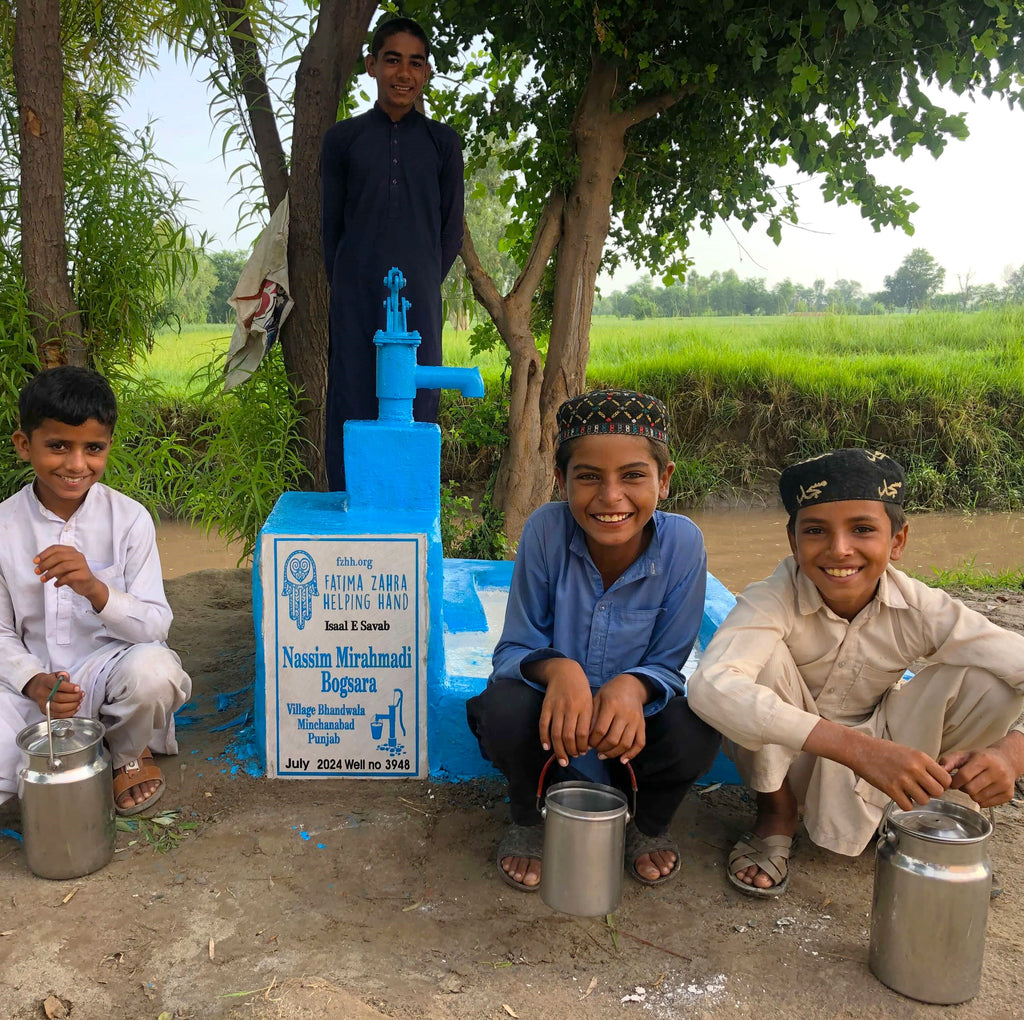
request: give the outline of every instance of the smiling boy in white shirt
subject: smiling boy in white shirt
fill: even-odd
[[[19,398],[20,428],[11,436],[19,456],[33,466],[34,480],[0,505],[0,804],[16,793],[20,753],[14,740],[21,729],[44,718],[45,704],[56,684],[50,707],[54,719],[79,715],[103,721],[114,768],[114,803],[119,814],[132,815],[150,807],[164,794],[165,779],[151,752],[176,754],[173,714],[191,694],[191,680],[165,642],[172,616],[164,594],[153,520],[142,505],[102,484],[117,414],[116,398],[104,377],[88,369],[65,366],[40,373],[25,386]]]

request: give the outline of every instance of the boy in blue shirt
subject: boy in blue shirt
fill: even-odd
[[[702,621],[706,579],[706,558],[701,533],[687,517],[657,511],[658,500],[667,496],[673,468],[666,443],[668,414],[659,400],[630,390],[604,390],[569,399],[558,410],[557,480],[563,501],[544,505],[528,518],[518,547],[504,627],[486,689],[467,703],[468,720],[483,752],[509,779],[511,824],[497,850],[498,873],[505,882],[526,892],[538,889],[541,878],[543,834],[535,797],[538,777],[549,755],[556,757],[553,780],[584,779],[622,784],[625,763],[632,763],[638,782],[637,816],[627,828],[626,865],[638,882],[660,884],[679,872],[679,848],[668,832],[674,813],[691,784],[713,764],[720,736],[688,709],[681,672]]]

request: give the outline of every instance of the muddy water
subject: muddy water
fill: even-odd
[[[927,578],[933,569],[948,570],[972,560],[976,569],[993,572],[1024,568],[1024,513],[949,513],[911,515],[908,544],[900,563],[901,568]],[[740,511],[694,511],[688,514],[702,530],[708,554],[708,569],[734,592],[768,575],[789,551],[785,530],[786,516],[783,511],[744,510]]]
[[[973,559],[976,569],[994,572],[1024,568],[1024,513],[933,513],[912,516],[907,549],[900,566],[924,577],[933,569],[951,569]],[[734,511],[693,511],[689,515],[703,531],[711,572],[735,593],[751,582],[767,576],[789,551],[785,531],[786,516],[780,511],[738,510]],[[241,546],[228,546],[215,534],[205,535],[199,528],[176,522],[161,522],[156,531],[165,579],[206,568],[232,568],[239,565]]]

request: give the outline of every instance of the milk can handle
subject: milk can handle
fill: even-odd
[[[537,789],[536,800],[536,805],[538,812],[542,812],[542,795],[544,782],[549,768],[556,759],[556,755],[552,754],[545,763],[540,773]],[[636,815],[637,783],[635,773],[631,764],[627,760],[624,764],[629,774],[632,796],[631,812],[630,817],[635,819]]]
[[[878,826],[878,831],[879,837],[891,845],[895,843],[895,840],[888,828],[887,825],[893,809],[896,805],[894,800],[890,799],[884,810]]]

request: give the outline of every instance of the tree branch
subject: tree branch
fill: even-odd
[[[505,337],[508,322],[505,302],[493,280],[483,267],[475,248],[468,222],[464,221],[463,244],[460,253],[466,273],[474,294],[494,322],[500,334]]]
[[[690,83],[673,93],[666,93],[645,99],[628,109],[622,111],[617,120],[623,132],[638,123],[651,118],[673,106],[687,96],[693,94],[699,89],[695,83]]]
[[[518,302],[522,300],[531,301],[539,286],[548,261],[558,245],[562,232],[562,215],[565,203],[564,194],[556,187],[550,193],[543,212],[534,232],[534,239],[525,264],[509,293],[509,300]]]
[[[256,44],[251,23],[247,13],[246,0],[219,0],[219,12],[233,53],[238,84],[244,97],[265,192],[272,213],[288,192],[288,176],[286,156],[281,142],[266,80],[266,72]]]

